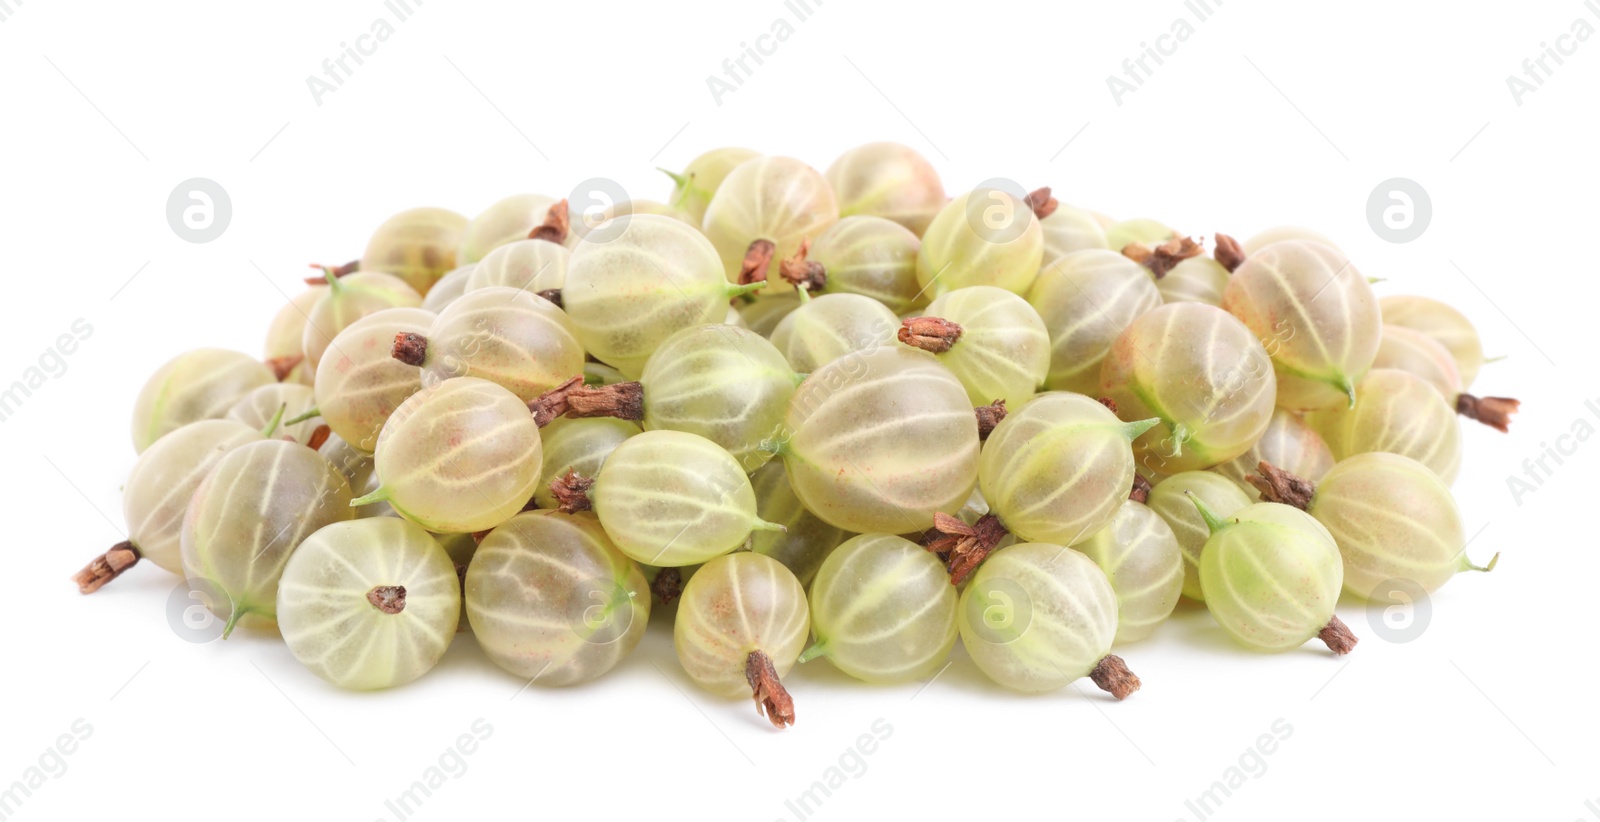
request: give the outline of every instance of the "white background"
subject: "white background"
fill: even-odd
[[[387,11],[379,2],[133,3],[12,0],[0,32],[0,218],[6,290],[0,385],[18,378],[79,317],[95,329],[66,366],[0,426],[6,523],[0,609],[4,642],[0,788],[20,777],[81,717],[94,731],[14,814],[17,819],[133,817],[375,819],[481,716],[494,732],[413,818],[798,818],[788,806],[881,719],[894,730],[814,814],[815,818],[1198,818],[1185,803],[1208,789],[1281,717],[1294,731],[1216,811],[1215,819],[1397,818],[1588,819],[1600,805],[1594,688],[1595,475],[1600,444],[1580,443],[1536,492],[1515,499],[1506,481],[1580,419],[1600,428],[1595,343],[1595,113],[1600,37],[1584,43],[1518,106],[1505,81],[1578,19],[1600,20],[1576,0],[1515,4],[1490,14],[1447,3],[1286,4],[1228,0],[1119,107],[1105,81],[1187,11],[1180,2],[901,4],[828,1],[718,106],[705,79],[790,12],[780,3],[427,3],[319,107],[305,80]],[[313,262],[356,258],[378,222],[403,207],[438,204],[471,214],[507,193],[564,194],[585,177],[611,176],[637,196],[664,199],[670,184],[653,166],[678,167],[709,147],[739,144],[825,166],[844,149],[878,138],[906,142],[937,163],[952,194],[994,175],[1054,187],[1060,200],[1121,217],[1154,216],[1190,233],[1246,235],[1281,222],[1313,226],[1337,240],[1383,293],[1427,293],[1461,306],[1503,363],[1487,367],[1475,388],[1526,401],[1509,437],[1470,425],[1458,492],[1477,560],[1505,552],[1495,574],[1462,576],[1433,597],[1430,627],[1410,644],[1374,636],[1366,606],[1345,602],[1340,614],[1366,640],[1344,661],[1316,648],[1259,657],[1232,645],[1204,611],[1186,605],[1152,640],[1120,650],[1146,686],[1122,704],[1083,684],[1040,697],[1015,696],[989,684],[963,655],[926,688],[860,686],[819,660],[790,675],[800,722],[776,733],[745,700],[726,702],[695,690],[674,662],[668,624],[653,625],[640,650],[600,682],[570,690],[529,689],[488,663],[464,634],[437,669],[412,686],[376,695],[339,692],[300,667],[276,638],[244,631],[228,642],[189,645],[169,630],[164,606],[175,579],[143,566],[94,597],[79,597],[67,576],[122,535],[119,486],[132,463],[128,411],[146,375],[174,353],[205,344],[257,351],[266,324]],[[1419,181],[1432,195],[1433,224],[1411,244],[1386,244],[1368,228],[1365,200],[1378,182],[1398,175]],[[189,245],[168,229],[164,202],[182,179],[214,178],[232,195],[233,224],[215,243]]]

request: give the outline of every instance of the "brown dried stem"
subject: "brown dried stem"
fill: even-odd
[[[1121,700],[1140,689],[1142,683],[1138,677],[1128,669],[1124,661],[1116,655],[1106,655],[1088,675],[1097,686],[1113,695],[1116,699]]]
[[[762,282],[766,280],[769,266],[776,249],[772,241],[764,239],[758,239],[751,242],[743,259],[738,280],[738,285],[749,285],[756,282]]]
[[[301,364],[305,358],[303,354],[294,354],[265,360],[265,364],[273,373],[277,380],[281,382],[287,378],[297,366]]]
[[[1520,401],[1512,398],[1498,397],[1479,397],[1466,393],[1457,396],[1456,409],[1458,414],[1482,423],[1503,433],[1508,433],[1511,415],[1520,409]]]
[[[1122,249],[1123,255],[1147,267],[1157,279],[1164,277],[1171,269],[1184,260],[1200,255],[1203,251],[1203,247],[1193,239],[1188,237],[1174,237],[1154,247],[1141,243],[1131,243]]]
[[[569,206],[567,200],[563,199],[551,206],[547,212],[545,220],[543,224],[533,229],[528,236],[529,239],[544,240],[558,244],[563,244],[568,237],[570,226]]]
[[[81,594],[93,593],[139,562],[143,555],[130,541],[124,541],[117,544],[100,556],[95,558],[79,572],[73,576],[73,580],[78,586]]]
[[[425,363],[428,345],[427,338],[423,335],[411,332],[398,332],[395,336],[391,352],[393,358],[411,366],[420,367]]]
[[[550,487],[558,502],[558,511],[569,514],[592,509],[592,504],[586,492],[594,483],[595,479],[582,477],[573,470],[569,470],[565,475],[551,481]]]
[[[763,651],[755,650],[748,655],[745,670],[746,679],[749,684],[760,715],[766,716],[774,726],[781,729],[793,725],[795,721],[795,712],[792,698],[782,684],[771,659]]]
[[[779,262],[779,273],[781,278],[792,284],[798,289],[803,289],[809,292],[819,291],[825,287],[827,278],[825,268],[821,263],[807,260],[810,242],[809,238],[802,240],[795,254]]]
[[[1137,503],[1146,504],[1153,487],[1149,480],[1137,473],[1135,473],[1128,499]]]
[[[935,354],[947,352],[960,339],[963,329],[959,324],[936,317],[913,317],[903,321],[902,326],[897,335],[900,342]]]
[[[559,308],[564,308],[562,289],[547,289],[535,292],[537,296],[544,298]]]
[[[330,426],[326,424],[322,424],[315,428],[305,444],[309,448],[313,450],[319,450],[327,441],[331,437],[332,431]]]
[[[354,260],[342,265],[336,266],[330,266],[314,263],[309,266],[322,272],[320,276],[305,278],[304,283],[313,286],[326,285],[329,275],[336,279],[360,271],[360,260]]]
[[[1359,640],[1341,620],[1335,614],[1317,636],[1336,654],[1343,655],[1350,653],[1354,648]]]
[[[1045,186],[1037,189],[1027,195],[1024,200],[1038,219],[1042,220],[1054,213],[1060,204],[1053,196],[1051,187]]]
[[[682,573],[677,567],[666,567],[659,570],[651,583],[651,590],[654,596],[664,605],[669,605],[681,596],[683,585]]]
[[[581,376],[575,376],[532,401],[529,405],[537,423],[542,427],[557,417],[564,416],[571,418],[600,417],[612,417],[636,422],[643,420],[643,387],[638,381],[625,382],[591,388],[583,385]]]
[[[1246,256],[1241,246],[1233,237],[1218,232],[1214,237],[1214,243],[1213,258],[1232,274],[1245,261]]]
[[[950,573],[952,584],[959,584],[967,578],[1009,532],[993,514],[985,515],[970,526],[953,516],[939,512],[934,514],[934,527],[925,536],[925,546],[943,558]]]
[[[1258,463],[1259,475],[1250,475],[1245,478],[1259,491],[1262,501],[1289,505],[1304,510],[1308,509],[1315,495],[1316,488],[1315,484],[1296,475],[1278,468],[1263,460]]]
[[[997,399],[989,405],[976,407],[975,410],[980,440],[986,440],[993,430],[1007,415],[1005,399]]]
[[[1096,400],[1114,414],[1118,413],[1118,407],[1116,402],[1110,397],[1102,397]]]
[[[406,605],[406,590],[404,586],[378,586],[370,590],[366,597],[370,604],[385,614],[393,615],[401,613]]]

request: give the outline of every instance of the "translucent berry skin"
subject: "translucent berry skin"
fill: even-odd
[[[1319,481],[1308,513],[1330,531],[1344,562],[1344,589],[1359,598],[1372,599],[1383,583],[1398,579],[1409,580],[1431,594],[1460,571],[1473,568],[1465,553],[1466,537],[1458,508],[1448,487],[1431,470],[1414,460],[1399,455],[1376,452],[1356,455],[1337,464]]]
[[[1381,323],[1377,299],[1365,277],[1337,249],[1317,243],[1301,241],[1280,241],[1249,256],[1228,281],[1221,307],[1240,319],[1268,348],[1277,376],[1278,405],[1299,411],[1352,403],[1354,385],[1369,369],[1376,354]]]
[[[789,440],[778,444],[794,492],[807,508],[834,526],[859,533],[911,533],[932,527],[934,512],[954,513],[967,499],[976,481],[979,446],[977,422],[965,389],[932,355],[903,346],[871,349],[842,357],[813,372],[799,387],[791,401],[784,430]]]
[[[585,238],[594,230],[609,220],[645,214],[659,215],[676,219],[698,229],[700,223],[700,219],[668,204],[646,199],[630,199],[602,207],[595,206],[585,213],[579,213],[575,211],[571,214],[571,229],[581,238]]]
[[[371,453],[354,447],[335,433],[330,435],[318,452],[344,476],[349,484],[353,495],[363,496],[378,490],[375,461]],[[355,507],[355,519],[380,516],[398,516],[386,501],[377,500]]]
[[[313,390],[305,385],[289,383],[275,383],[257,387],[243,396],[229,409],[226,418],[238,422],[255,431],[264,431],[278,415],[281,407],[283,414],[272,435],[280,438],[287,436],[302,444],[307,444],[323,421],[320,417],[314,417],[292,425],[285,424],[287,420],[293,419],[316,407]]]
[[[308,362],[315,368],[329,348],[334,337],[361,318],[385,309],[421,307],[422,297],[403,281],[394,276],[377,272],[360,271],[332,280],[328,290],[311,309],[303,335],[304,352]]]
[[[976,664],[990,679],[1005,687],[1027,693],[1051,692],[1089,674],[1111,650],[1117,627],[1117,598],[1104,573],[1085,555],[1064,546],[1042,543],[1018,543],[995,552],[980,566],[961,595],[957,613],[961,641]]]
[[[506,388],[526,403],[583,371],[584,351],[566,314],[547,299],[512,287],[494,286],[469,291],[437,316],[427,334],[427,349],[420,376],[425,387],[456,377],[469,376],[488,380]]]
[[[1276,467],[1313,482],[1320,480],[1335,463],[1332,452],[1320,435],[1293,412],[1281,408],[1275,409],[1266,430],[1257,442],[1239,457],[1209,469],[1235,482],[1252,502],[1259,501],[1259,492],[1247,479],[1257,474],[1260,462],[1265,461]]]
[[[434,533],[470,533],[493,528],[519,512],[532,497],[541,477],[542,449],[539,428],[525,404],[509,391],[489,381],[464,376],[426,388],[406,400],[393,414],[377,438],[376,467],[381,486],[370,498],[388,501],[398,514]]]
[[[1227,269],[1211,257],[1200,256],[1182,260],[1155,283],[1164,303],[1185,302],[1194,302],[1220,307],[1231,276]]]
[[[572,255],[563,294],[564,307],[586,352],[636,380],[650,355],[667,337],[684,328],[720,321],[725,315],[728,299],[742,292],[727,282],[714,246],[696,230],[674,219],[657,215],[641,215],[630,218],[623,233],[606,243],[584,243]]]
[[[1146,268],[1112,251],[1088,250],[1066,255],[1045,267],[1025,297],[1044,322],[1050,337],[1051,360],[1046,380],[1047,388],[1093,395],[1098,393],[1101,367],[1115,340],[1135,319],[1162,304],[1162,299]]]
[[[437,281],[424,297],[421,308],[436,314],[464,293],[469,279],[476,267],[476,263],[469,263],[445,274]]]
[[[936,169],[925,157],[909,147],[891,142],[873,142],[846,151],[829,166],[824,175],[838,199],[840,212],[842,216],[866,215],[890,220],[920,236],[946,201],[945,189]]]
[[[376,449],[380,432],[396,409],[408,398],[421,389],[421,375],[417,368],[394,359],[391,352],[398,333],[427,334],[435,318],[431,313],[419,308],[385,309],[360,319],[338,335],[317,369],[315,392],[319,412],[333,432],[353,447],[369,454]]]
[[[1078,251],[1109,248],[1104,229],[1093,213],[1083,209],[1061,204],[1050,214],[1040,221],[1043,238],[1042,266],[1049,267],[1052,263],[1068,254]]]
[[[466,281],[465,291],[469,292],[491,287],[505,287],[521,290],[531,294],[564,287],[571,252],[563,246],[543,240],[526,239],[509,243],[493,250],[474,266]]]
[[[1382,329],[1378,351],[1372,368],[1390,368],[1405,371],[1419,377],[1435,388],[1449,403],[1454,403],[1463,390],[1458,364],[1453,355],[1442,343],[1422,332],[1401,326],[1385,324]]]
[[[123,511],[129,539],[145,559],[174,574],[182,573],[180,545],[184,516],[195,490],[226,453],[240,446],[263,439],[260,431],[232,420],[202,420],[185,426],[160,439],[140,456],[124,485]]]
[[[645,395],[643,427],[647,430],[673,430],[699,435],[726,449],[748,473],[765,464],[773,455],[762,447],[780,426],[798,380],[793,369],[773,345],[756,333],[722,324],[686,328],[666,340],[648,362],[640,379]]]
[[[744,323],[749,329],[770,339],[775,332],[776,328],[787,315],[798,309],[801,304],[800,297],[794,290],[786,293],[760,297],[752,302],[744,303],[735,307]]]
[[[588,492],[594,510],[616,546],[634,560],[655,566],[670,567],[699,564],[740,547],[756,528],[773,527],[757,518],[753,489],[741,465],[722,448],[702,437],[682,432],[659,430],[643,432],[619,444],[605,461]]]
[[[636,648],[649,621],[652,594],[640,569],[614,546],[591,514],[569,515],[543,510],[522,513],[492,531],[478,547],[466,574],[466,606],[473,633],[491,660],[508,672],[541,686],[565,686],[591,681],[608,672]]]
[[[1200,578],[1201,553],[1212,533],[1190,496],[1197,497],[1219,517],[1229,518],[1255,501],[1235,483],[1216,473],[1205,471],[1187,471],[1175,474],[1155,484],[1147,500],[1148,507],[1166,522],[1180,546],[1183,568],[1182,594],[1193,600],[1203,602],[1205,597]]]
[[[1266,229],[1251,236],[1242,243],[1242,249],[1247,255],[1254,254],[1274,243],[1286,241],[1298,241],[1319,243],[1335,249],[1340,248],[1337,244],[1325,236],[1313,230],[1297,226],[1284,225]]]
[[[326,285],[310,286],[296,295],[278,311],[268,326],[263,351],[263,358],[268,361],[285,358],[301,358],[281,381],[309,385],[313,382],[315,370],[304,358],[303,339],[307,316],[315,304],[327,290]]]
[[[739,147],[725,147],[708,151],[693,159],[682,171],[673,175],[675,186],[667,202],[691,218],[692,224],[698,227],[703,220],[707,208],[713,197],[730,172],[736,167],[747,161],[761,156],[759,152]]]
[[[750,479],[756,500],[758,516],[764,521],[783,526],[784,530],[760,530],[752,533],[751,550],[778,560],[792,572],[803,585],[809,585],[826,557],[854,534],[826,522],[805,508],[790,486],[786,470],[780,461],[772,461],[753,472]]]
[[[1172,530],[1159,515],[1143,504],[1129,500],[1122,504],[1109,524],[1076,547],[1105,573],[1117,597],[1118,615],[1115,643],[1119,644],[1138,641],[1147,637],[1173,612],[1182,592],[1185,565],[1182,552]]]
[[[297,659],[317,676],[339,687],[357,690],[381,689],[409,683],[433,668],[447,649],[456,631],[461,609],[460,587],[453,562],[440,544],[422,528],[403,520],[385,517],[329,524],[310,536],[288,557],[279,586],[277,604],[278,623],[286,644]],[[396,613],[386,613],[369,598],[376,588],[403,587],[404,606]]]
[[[802,161],[786,157],[761,157],[740,164],[728,173],[704,213],[701,229],[717,250],[729,282],[738,282],[749,244],[762,238],[776,244],[766,274],[769,294],[790,290],[794,287],[778,275],[780,261],[794,254],[803,239],[818,236],[839,219],[839,209],[831,188],[821,174]]]
[[[1453,406],[1423,379],[1407,372],[1391,369],[1374,369],[1357,385],[1355,408],[1336,407],[1307,414],[1305,421],[1323,437],[1336,459],[1342,460],[1354,455],[1369,452],[1387,452],[1409,457],[1429,467],[1448,485],[1453,483],[1459,471],[1461,456],[1460,423]]]
[[[917,235],[903,225],[878,216],[846,216],[811,241],[807,259],[823,266],[826,277],[825,292],[832,294],[848,293],[871,297],[898,315],[928,302],[917,281],[915,270],[921,242]]]
[[[796,373],[811,373],[833,361],[850,353],[893,344],[900,325],[900,318],[876,300],[856,294],[834,293],[810,299],[783,317],[771,334],[771,340]]]
[[[1133,218],[1125,220],[1117,221],[1106,227],[1107,248],[1118,253],[1129,244],[1136,243],[1155,245],[1175,236],[1177,232],[1165,224],[1153,219],[1145,218]]]
[[[807,641],[810,625],[806,595],[798,580],[780,562],[759,554],[741,552],[715,558],[699,569],[684,587],[674,626],[674,644],[680,664],[692,680],[706,691],[728,698],[750,698],[752,690],[745,673],[749,654],[759,650],[769,657],[779,678],[787,675]]]
[[[352,519],[351,492],[346,479],[321,455],[301,445],[281,440],[266,440],[240,446],[226,453],[196,489],[185,515],[181,539],[182,565],[187,578],[210,581],[230,598],[232,610],[226,632],[236,623],[267,625],[275,621],[278,584],[286,561],[302,540],[327,525]]]
[[[1455,308],[1433,299],[1419,296],[1399,295],[1383,297],[1379,302],[1384,324],[1412,329],[1433,338],[1445,347],[1455,359],[1463,390],[1470,388],[1484,363],[1485,358],[1480,338],[1473,324]]]
[[[135,451],[141,453],[164,435],[195,421],[222,418],[237,401],[254,388],[275,383],[275,375],[264,364],[243,353],[221,349],[205,348],[183,353],[163,364],[145,383],[134,404],[131,429]]]
[[[1135,468],[1130,442],[1141,427],[1127,425],[1098,402],[1077,394],[1054,392],[1041,395],[1013,411],[996,426],[984,444],[978,466],[979,486],[993,513],[1023,542],[1081,543],[1109,524],[1131,489]]]
[[[1138,420],[1159,416],[1163,422],[1137,439],[1133,447],[1142,471],[1164,474],[1212,466],[1239,456],[1264,433],[1273,412],[1276,384],[1269,355],[1249,329],[1225,311],[1197,303],[1173,303],[1144,313],[1119,335],[1102,365],[1100,395],[1114,401],[1123,420]]]
[[[1276,503],[1257,503],[1237,511],[1208,540],[1201,555],[1200,575],[1208,609],[1216,620],[1241,645],[1260,652],[1277,653],[1295,649],[1319,634],[1332,618],[1343,579],[1341,559],[1333,538],[1321,524],[1300,509]]]
[[[961,326],[961,335],[949,350],[936,356],[965,386],[972,406],[986,405],[998,399],[1015,408],[1027,402],[1044,383],[1051,363],[1051,341],[1044,322],[1028,302],[1016,294],[991,286],[971,286],[946,292],[931,303],[923,312],[925,316],[945,319]]]
[[[641,432],[641,428],[633,422],[606,417],[571,419],[558,417],[541,430],[543,457],[543,477],[549,479],[564,477],[570,470],[585,478],[594,478],[611,452],[625,440]],[[533,497],[540,509],[557,509],[559,503],[548,482],[542,482]]]
[[[955,198],[937,214],[924,234],[916,270],[919,287],[932,296],[971,285],[991,285],[1019,294],[1026,294],[1039,272],[1043,253],[1043,232],[1030,207],[1012,194],[998,189],[979,189]]]
[[[557,198],[532,193],[509,196],[492,204],[469,222],[462,236],[462,243],[457,256],[458,264],[479,262],[495,249],[508,244],[528,239],[532,230],[544,224],[550,208],[558,202]],[[565,245],[569,248],[573,247],[579,238],[570,233]]]
[[[924,679],[937,672],[949,656],[957,636],[956,616],[958,595],[942,562],[924,547],[898,536],[874,534],[857,536],[839,546],[822,565],[810,589],[811,621],[816,640],[807,657],[823,656],[848,675],[870,683],[901,683]]]
[[[468,223],[466,216],[442,208],[413,208],[390,217],[372,235],[361,259],[360,270],[385,272],[399,277],[418,293],[425,295],[443,275],[456,267],[458,248]]]

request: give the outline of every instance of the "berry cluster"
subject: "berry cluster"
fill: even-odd
[[[136,400],[131,430],[140,457],[125,487],[128,537],[75,577],[87,594],[143,559],[220,593],[210,605],[226,626],[276,623],[295,657],[329,683],[362,690],[400,685],[428,672],[463,628],[501,668],[545,686],[586,682],[610,670],[638,644],[652,610],[675,612],[675,650],[688,677],[715,694],[749,695],[776,726],[794,722],[794,703],[782,681],[796,662],[822,658],[864,682],[907,682],[937,672],[960,638],[976,666],[1001,686],[1038,693],[1086,676],[1120,700],[1141,686],[1112,648],[1151,636],[1184,596],[1200,601],[1243,647],[1276,653],[1318,638],[1343,655],[1357,640],[1333,612],[1341,591],[1366,599],[1398,581],[1429,593],[1471,565],[1450,485],[1460,464],[1460,414],[1504,431],[1517,401],[1465,393],[1485,360],[1475,329],[1455,310],[1425,297],[1379,297],[1333,242],[1305,229],[1272,229],[1242,243],[1220,233],[1206,244],[1151,220],[1117,221],[1058,202],[1050,193],[986,185],[949,200],[933,166],[907,147],[881,142],[849,151],[822,174],[798,160],[739,149],[712,150],[675,175],[668,204],[633,200],[575,220],[566,201],[529,193],[498,201],[473,220],[438,208],[407,210],[381,225],[358,262],[327,268],[271,322],[263,359],[218,349],[191,350],[159,368]]]

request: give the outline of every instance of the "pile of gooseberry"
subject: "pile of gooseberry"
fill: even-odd
[[[1208,243],[1150,219],[1117,220],[1057,201],[1050,190],[984,186],[949,197],[933,165],[909,147],[877,142],[851,150],[822,172],[798,160],[729,147],[705,153],[675,174],[668,202],[630,201],[576,216],[555,196],[514,194],[471,219],[441,208],[408,209],[380,225],[357,262],[322,269],[271,321],[262,357],[208,347],[180,354],[156,370],[133,404],[132,439],[139,458],[124,488],[127,536],[73,578],[88,594],[145,560],[206,590],[223,635],[275,625],[294,656],[319,678],[348,689],[393,688],[427,674],[462,631],[509,674],[543,687],[583,683],[606,674],[636,649],[652,616],[671,621],[677,658],[689,680],[720,697],[747,697],[778,728],[796,721],[786,679],[798,663],[827,664],[870,684],[924,680],[946,667],[957,644],[994,683],[1021,692],[1051,691],[1085,677],[1120,700],[1142,685],[1117,652],[1159,632],[1184,598],[1201,604],[1243,649],[1288,652],[1315,638],[1340,655],[1358,640],[1334,612],[1340,596],[1378,600],[1398,584],[1430,593],[1473,564],[1451,488],[1461,465],[1463,415],[1505,432],[1518,401],[1466,393],[1486,361],[1476,329],[1459,311],[1422,296],[1382,297],[1326,236],[1289,226]]]

